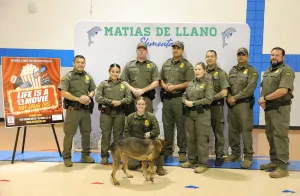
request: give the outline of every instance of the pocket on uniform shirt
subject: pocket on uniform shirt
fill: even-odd
[[[242,75],[239,79],[239,84],[243,85],[247,85],[248,79],[248,74],[242,74]]]
[[[137,67],[133,67],[135,68],[129,68],[129,80],[134,81],[138,80],[137,79],[137,77],[139,73],[139,71]]]
[[[196,91],[198,95],[198,97],[205,97],[205,92],[206,88],[198,88],[200,89],[196,89]]]
[[[229,81],[230,85],[234,85],[237,74],[230,74],[229,77]]]
[[[151,82],[151,68],[144,68],[143,72],[144,71],[143,77],[150,82]]]
[[[171,67],[163,67],[163,71],[164,73],[163,77],[168,80],[170,80],[171,75],[171,71],[172,71]]]

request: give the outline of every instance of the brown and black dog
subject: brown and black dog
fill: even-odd
[[[131,157],[137,160],[141,161],[142,165],[143,174],[147,181],[149,180],[153,182],[154,180],[154,161],[159,157],[161,152],[165,145],[165,141],[160,139],[143,139],[130,137],[121,140],[111,145],[111,151],[113,163],[113,170],[111,174],[113,179],[114,185],[120,185],[116,178],[116,173],[119,168],[121,159],[123,163],[122,169],[125,174],[129,179],[134,177],[127,172],[128,166],[128,158]],[[147,160],[149,162],[150,170],[150,179],[147,178],[147,171],[146,164]]]

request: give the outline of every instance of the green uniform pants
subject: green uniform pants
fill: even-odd
[[[288,134],[289,130],[290,118],[291,105],[286,105],[288,106],[280,106],[278,110],[265,111],[266,135],[269,143],[270,149],[269,153],[270,155],[271,162],[278,164],[278,166],[282,168],[283,169],[287,169],[287,167],[289,159],[289,139]]]
[[[252,132],[254,124],[253,115],[253,111],[250,107],[250,103],[241,103],[240,104],[236,104],[233,108],[229,108],[228,111],[228,124],[229,140],[229,144],[232,150],[232,154],[238,156],[240,156],[241,152],[240,142],[240,134],[242,134],[244,157],[245,158],[252,160],[253,156],[253,143]]]
[[[185,123],[185,116],[183,115],[182,106],[182,97],[176,97],[178,98],[169,99],[163,99],[162,117],[164,133],[165,141],[166,139],[167,143],[165,147],[165,154],[168,155],[172,155],[173,153],[173,145],[174,135],[175,129],[174,131],[174,126],[176,123],[177,135],[177,144],[179,148],[179,154],[186,154],[187,142],[186,138]]]
[[[211,123],[215,138],[215,148],[216,158],[223,158],[224,152],[225,141],[224,134],[224,115],[223,106],[212,106],[210,107],[211,117]]]
[[[100,129],[102,130],[101,147],[101,157],[108,157],[109,155],[108,151],[110,146],[111,137],[112,129],[113,131],[113,141],[115,142],[119,141],[122,137],[124,129],[125,120],[125,116],[124,113],[116,114],[117,113],[113,114],[113,113],[108,115],[104,113],[101,113],[100,118]]]
[[[83,149],[82,154],[87,155],[89,155],[90,151],[90,142],[91,124],[91,120],[90,111],[81,109],[79,110],[71,110],[71,108],[70,108],[66,110],[66,116],[63,128],[65,134],[63,144],[63,151],[62,155],[64,159],[71,158],[71,153],[73,138],[77,131],[79,125],[81,136],[82,134],[82,147]]]
[[[207,163],[209,156],[209,136],[211,129],[211,114],[210,110],[204,110],[204,113],[202,113],[198,114],[197,111],[190,111],[190,113],[186,118],[186,124],[185,124],[187,132],[186,133],[187,137],[188,157],[189,162],[194,163],[199,162],[199,164],[203,165],[207,165]]]

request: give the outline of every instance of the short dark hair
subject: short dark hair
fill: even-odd
[[[209,50],[205,53],[207,54],[209,52],[213,52],[217,58],[217,54],[215,50]]]
[[[82,55],[76,55],[73,60],[74,63],[76,59],[79,58],[84,59],[85,61],[85,57]]]
[[[275,47],[270,51],[272,52],[274,50],[280,50],[281,51],[283,56],[285,56],[285,50],[283,48],[279,47]]]
[[[114,67],[120,68],[118,69],[121,71],[120,65],[115,63],[113,65],[112,63],[109,67],[109,71]]]
[[[207,68],[207,67],[204,62],[198,62],[197,64],[196,62],[195,68],[197,65],[201,65],[204,70],[208,69]]]

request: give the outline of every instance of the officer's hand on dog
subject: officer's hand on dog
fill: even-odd
[[[144,135],[145,138],[147,139],[151,137],[151,132],[146,132]]]
[[[193,102],[191,101],[187,101],[186,99],[185,104],[185,105],[189,107],[193,107]]]

